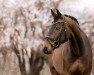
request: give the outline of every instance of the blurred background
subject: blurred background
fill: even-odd
[[[46,60],[46,56],[45,58],[44,55],[41,50],[41,46],[42,40],[45,35],[47,32],[47,28],[51,25],[52,21],[52,17],[50,11],[50,9],[54,9],[58,8],[62,14],[67,14],[75,17],[79,22],[81,29],[85,32],[88,37],[92,47],[93,52],[94,54],[94,0],[0,0],[0,75],[51,75],[48,65],[45,60]],[[93,66],[91,75],[94,75],[94,64]]]

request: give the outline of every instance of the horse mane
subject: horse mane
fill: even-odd
[[[64,16],[71,18],[73,20],[78,23],[79,26],[79,23],[77,19],[75,17],[65,14]]]
[[[77,22],[77,24],[78,25],[75,25],[75,23],[68,26],[71,26],[68,28],[70,28],[72,32],[71,31],[71,36],[72,38],[71,39],[73,47],[75,44],[75,47],[76,49],[75,48],[76,52],[73,52],[77,54],[75,55],[79,56],[79,54],[82,55],[83,54],[84,46],[83,40],[80,32],[81,32],[81,30],[79,26],[76,26],[79,25],[79,24],[76,18],[73,17],[69,15],[63,15],[67,17],[68,17],[73,20]],[[78,45],[78,46],[77,47],[77,45]],[[77,50],[77,49],[78,49],[79,50]]]

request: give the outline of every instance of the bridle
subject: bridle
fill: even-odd
[[[51,45],[52,45],[53,49],[58,48],[61,44],[60,40],[62,36],[62,34],[64,31],[66,35],[66,29],[65,25],[66,27],[66,22],[65,21],[63,22],[57,22],[53,24],[49,31],[48,35],[46,36],[45,37],[46,41],[47,39]],[[52,32],[53,32],[55,27],[56,27],[56,23],[57,24],[60,23],[61,25],[60,30],[57,35],[56,38],[51,38],[50,36]],[[65,38],[66,40],[66,36],[65,34]]]

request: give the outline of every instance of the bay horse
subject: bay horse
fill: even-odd
[[[90,75],[92,67],[92,50],[88,39],[86,35],[81,29],[77,20],[77,19],[69,15],[62,15],[58,9],[57,8],[55,13],[51,8],[51,13],[53,17],[53,20],[52,25],[48,32],[43,41],[43,51],[46,55],[47,53],[48,58],[48,60],[47,58],[50,68],[50,72],[51,70],[52,75]]]

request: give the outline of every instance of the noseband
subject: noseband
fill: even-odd
[[[65,32],[66,35],[66,28],[65,25],[66,27],[66,22],[57,22],[55,23],[54,23],[49,31],[48,35],[44,37],[46,38],[44,39],[47,39],[51,45],[52,45],[53,49],[58,48],[61,44],[60,40],[62,36],[62,33]],[[56,24],[61,24],[60,30],[57,35],[56,38],[51,38],[50,36],[51,34],[54,30],[56,26]],[[66,36],[65,34],[65,39],[66,37]]]

